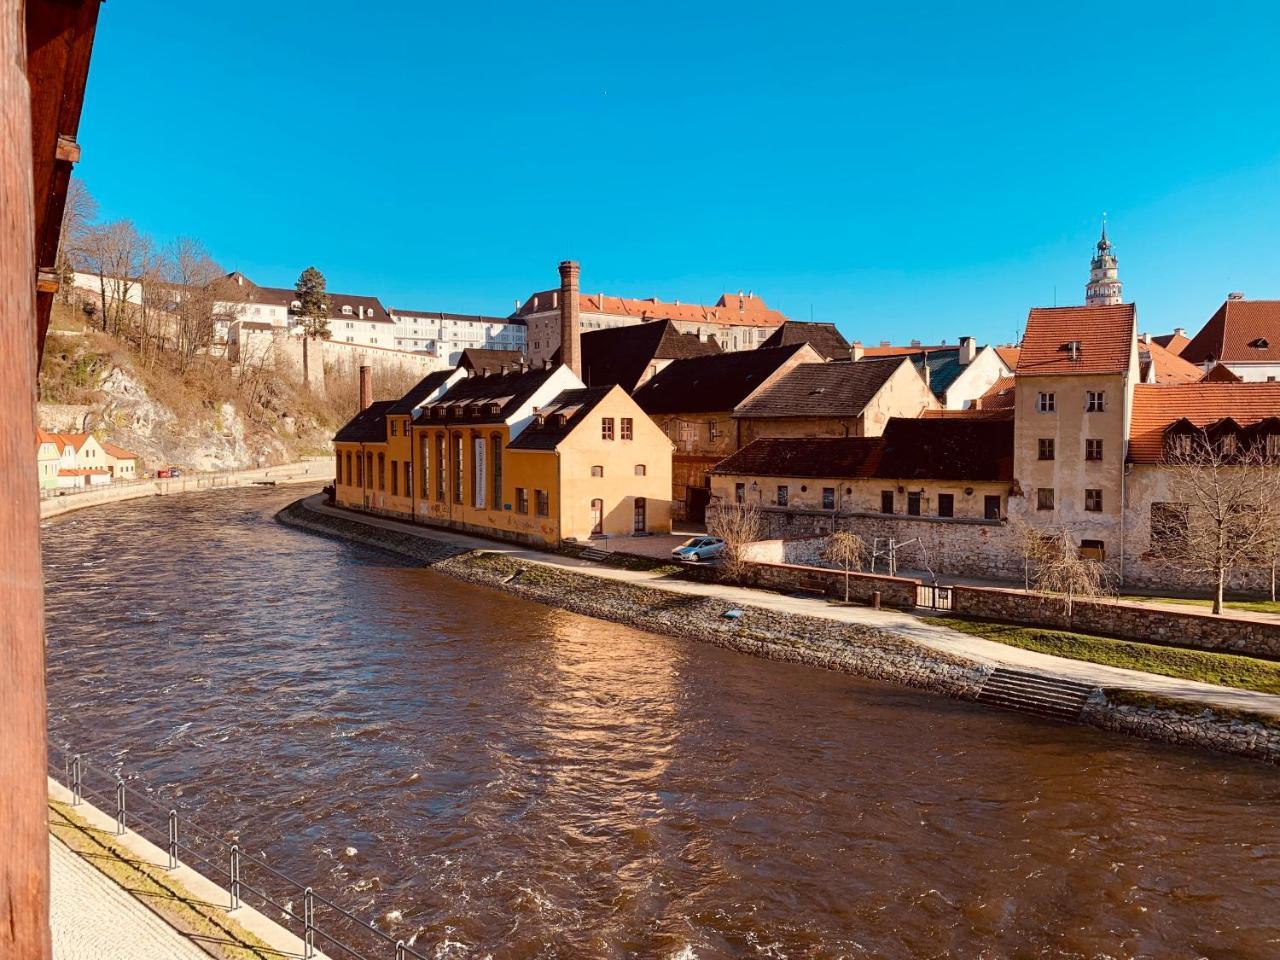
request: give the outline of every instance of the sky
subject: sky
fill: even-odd
[[[106,219],[128,218],[156,238],[197,237],[221,264],[265,285],[292,286],[304,266],[317,265],[334,291],[376,295],[388,307],[504,315],[532,292],[558,286],[557,262],[578,259],[586,291],[710,304],[724,291],[751,290],[795,319],[835,322],[849,339],[1016,341],[1030,306],[1080,303],[1104,210],[1125,286],[1146,332],[1199,328],[1230,291],[1280,299],[1280,71],[1273,68],[1280,9],[1271,4],[647,3],[348,3],[284,0],[206,4],[121,0],[103,5],[79,136],[84,155],[78,169]]]

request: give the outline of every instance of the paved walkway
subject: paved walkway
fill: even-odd
[[[576,572],[681,594],[708,597],[724,601],[727,606],[746,605],[782,612],[878,627],[912,639],[924,646],[985,664],[1011,667],[1083,682],[1095,686],[1124,688],[1202,704],[1280,716],[1280,695],[1266,694],[1063,658],[1005,645],[924,622],[914,614],[895,610],[833,605],[822,599],[781,594],[748,588],[671,579],[649,571],[626,570],[492,540],[334,508],[326,504],[321,494],[306,499],[306,506],[316,512],[463,547],[500,553],[533,563],[572,569]]]
[[[208,960],[209,955],[174,930],[140,902],[51,835],[50,840],[51,872],[51,927],[54,960]]]

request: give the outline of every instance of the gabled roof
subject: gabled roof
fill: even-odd
[[[535,369],[514,370],[505,374],[495,373],[472,375],[453,384],[443,396],[421,408],[414,422],[432,421],[470,423],[500,423],[527,401],[558,368],[549,366]]]
[[[1204,371],[1161,346],[1152,338],[1150,342],[1140,340],[1138,344],[1140,368],[1140,381],[1146,383],[1153,382],[1152,372],[1156,383],[1195,383],[1203,379]]]
[[[500,373],[504,365],[513,371],[526,359],[520,350],[503,350],[479,348],[467,348],[462,353],[458,366],[475,373]]]
[[[1008,481],[1013,475],[1014,422],[1011,418],[895,418],[888,420],[883,436],[884,448],[875,475],[884,479],[978,481]]]
[[[63,445],[59,434],[53,433],[37,429],[36,434],[36,442],[37,448],[46,443],[55,445],[58,449],[60,454]]]
[[[808,343],[825,360],[839,359],[844,360],[850,358],[850,345],[833,323],[821,323],[787,320],[762,343],[760,347],[772,347],[803,343]]]
[[[916,342],[909,345],[893,345],[886,343],[882,343],[876,346],[863,346],[863,357],[870,359],[907,356],[922,353],[928,351],[949,349],[947,344],[927,345]]]
[[[454,368],[431,372],[388,408],[387,413],[394,415],[405,415],[410,414],[421,404],[444,385],[454,373]]]
[[[1204,375],[1203,379],[1205,382],[1228,383],[1241,382],[1242,378],[1232,371],[1225,364],[1218,362]]]
[[[1174,355],[1180,355],[1185,348],[1191,341],[1180,329],[1173,333],[1165,335],[1155,336],[1151,339]]]
[[[1180,356],[1192,364],[1202,364],[1210,361],[1241,362],[1280,362],[1280,300],[1256,300],[1228,299],[1183,349]]]
[[[1012,345],[994,347],[997,353],[1000,358],[1011,371],[1016,370],[1021,351],[1020,346]]]
[[[663,414],[731,411],[756,391],[777,371],[794,358],[816,358],[814,351],[805,344],[740,351],[676,360],[640,387],[634,394],[634,399],[647,414]]]
[[[629,393],[633,391],[650,364],[656,360],[674,360],[718,354],[722,352],[716,339],[701,340],[696,333],[682,334],[669,319],[660,320],[587,332],[580,337],[583,379],[588,385],[599,386],[618,384]]]
[[[1036,308],[1030,309],[1016,369],[1019,376],[1123,373],[1128,371],[1135,332],[1136,306],[1131,304]],[[1072,343],[1076,345],[1073,360]]]
[[[105,441],[100,441],[100,445],[106,454],[114,459],[123,460],[137,460],[138,456],[134,453],[116,445]]]
[[[334,438],[334,442],[384,442],[386,438],[386,416],[390,409],[396,402],[391,400],[373,402],[369,407],[358,413],[346,424],[336,432]]]
[[[546,406],[542,408],[532,422],[507,446],[510,450],[553,450],[573,432],[614,387],[610,385],[581,388],[562,391]]]
[[[978,398],[975,405],[982,410],[1013,410],[1015,406],[1015,380],[1013,376],[998,378],[986,392]]]
[[[839,437],[835,438],[764,438],[755,440],[715,466],[711,473],[725,475],[827,478],[872,477],[883,445],[880,437]]]
[[[785,315],[768,307],[762,299],[753,295],[745,296],[723,295],[714,306],[686,303],[661,301],[657,298],[626,298],[579,292],[579,307],[581,312],[638,318],[646,320],[668,319],[686,322],[749,326],[773,326],[781,324],[787,320]],[[511,316],[521,318],[558,309],[559,289],[534,292]]]
[[[845,363],[801,363],[789,370],[777,380],[736,408],[732,414],[739,418],[777,418],[858,417],[892,375],[910,361],[906,358],[891,357],[882,359]]]
[[[1163,461],[1163,432],[1175,423],[1184,419],[1199,429],[1230,417],[1243,427],[1269,418],[1280,416],[1280,383],[1262,383],[1254,382],[1232,383],[1201,382],[1181,385],[1135,385],[1134,392],[1128,456],[1130,461],[1154,463]]]

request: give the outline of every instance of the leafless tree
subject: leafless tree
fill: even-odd
[[[851,571],[861,572],[864,558],[868,552],[867,544],[860,535],[847,531],[837,531],[830,536],[825,552],[826,557],[829,561],[839,564],[845,572],[845,602],[849,602]]]
[[[1244,445],[1235,433],[1213,438],[1203,431],[1172,437],[1166,447],[1164,463],[1171,474],[1168,485],[1172,502],[1163,505],[1158,518],[1153,512],[1152,553],[1162,562],[1193,577],[1205,585],[1213,584],[1213,614],[1222,613],[1225,587],[1233,571],[1270,562],[1274,565],[1280,546],[1280,472],[1275,449],[1269,451],[1263,441]]]
[[[761,539],[762,523],[758,508],[753,504],[732,502],[720,499],[708,513],[707,531],[709,535],[719,537],[725,542],[722,567],[723,574],[728,580],[739,580],[747,569],[748,562],[745,555],[746,546]]]
[[[70,303],[74,286],[74,273],[78,266],[85,266],[85,244],[91,225],[97,218],[97,204],[80,178],[72,176],[69,182],[60,235],[57,266],[60,282],[60,295],[63,303]]]
[[[1016,518],[1010,521],[1010,529],[1023,562],[1024,574],[1024,589],[1030,592],[1035,572],[1047,552],[1051,552],[1051,538],[1047,538],[1042,531],[1020,519]]]
[[[119,220],[91,227],[85,231],[81,248],[81,255],[88,270],[97,276],[99,287],[102,331],[116,336],[131,325],[140,300],[140,287],[141,261],[145,245],[143,239],[131,221]]]
[[[1051,537],[1045,537],[1038,552],[1034,577],[1034,588],[1039,592],[1060,595],[1063,599],[1065,616],[1069,626],[1072,620],[1075,602],[1079,600],[1101,599],[1111,595],[1106,568],[1100,561],[1081,556],[1069,531],[1063,530]]]

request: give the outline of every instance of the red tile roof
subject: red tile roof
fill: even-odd
[[[1231,362],[1268,361],[1280,361],[1280,300],[1256,300],[1228,299],[1183,349],[1180,356],[1195,365],[1213,360]]]
[[[1185,348],[1191,341],[1184,333],[1176,331],[1171,334],[1156,336],[1151,338],[1156,342],[1170,352],[1176,355],[1180,355]]]
[[[102,468],[65,468],[59,470],[59,476],[75,476],[98,475],[104,475],[109,473],[108,469],[104,467]]]
[[[1149,366],[1154,366],[1154,382],[1161,384],[1196,383],[1203,379],[1204,371],[1161,346],[1153,339],[1149,342],[1139,342],[1138,347],[1142,382],[1151,382],[1148,373]]]
[[[995,348],[997,354],[1010,370],[1015,370],[1017,366],[1021,350],[1020,346],[999,346]]]
[[[1015,382],[1014,377],[1001,377],[995,381],[987,391],[977,399],[976,406],[983,410],[991,411],[998,410],[1013,410],[1015,403]]]
[[[100,440],[100,445],[109,456],[115,459],[138,459],[136,454],[114,444]]]
[[[1226,383],[1241,382],[1242,378],[1233,372],[1225,365],[1219,362],[1214,365],[1204,376],[1203,380],[1207,382]]]
[[[779,311],[769,308],[760,297],[723,294],[714,306],[662,301],[655,297],[642,299],[618,297],[599,294],[579,293],[580,312],[641,318],[646,320],[665,319],[688,322],[746,326],[779,326],[789,319]],[[558,309],[558,289],[537,292],[529,297],[512,316],[521,318]]]
[[[1199,428],[1230,416],[1243,427],[1267,418],[1280,416],[1280,383],[1202,383],[1171,385],[1136,385],[1134,391],[1129,447],[1129,460],[1136,462],[1156,463],[1163,459],[1163,431],[1184,418]]]
[[[1128,370],[1135,333],[1136,310],[1132,303],[1106,306],[1035,308],[1030,310],[1016,370],[1017,375],[1057,375],[1123,373]],[[1069,345],[1073,342],[1078,345],[1074,360]]]

